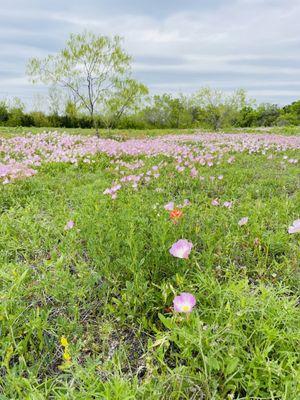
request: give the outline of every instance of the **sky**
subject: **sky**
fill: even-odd
[[[192,93],[204,86],[210,86],[230,92],[237,88],[243,88],[247,90],[249,97],[256,98],[258,102],[268,102],[280,104],[286,104],[300,98],[300,0],[83,0],[0,0],[0,99],[17,96],[23,100],[29,108],[34,108],[36,102],[41,102],[47,89],[41,85],[33,86],[28,80],[25,73],[26,63],[30,57],[41,57],[57,52],[62,48],[70,33],[80,32],[90,30],[98,34],[112,35],[117,34],[124,37],[123,47],[133,56],[133,76],[147,85],[152,93]]]

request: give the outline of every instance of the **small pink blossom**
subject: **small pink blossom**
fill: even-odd
[[[108,188],[102,193],[105,194],[110,195],[112,199],[116,199],[117,195],[117,191],[121,189],[121,185],[119,184],[116,185],[110,188]],[[122,179],[129,180],[125,178],[127,177],[123,178],[121,179],[124,180]]]
[[[256,246],[258,246],[260,243],[259,237],[258,239],[257,236],[254,240],[253,244]]]
[[[288,228],[288,232],[289,234],[300,233],[300,219],[296,220],[295,220],[292,225]]]
[[[219,175],[218,178],[220,180],[224,179],[223,178],[223,175]]]
[[[211,205],[215,206],[219,206],[220,204],[218,199],[216,199],[218,198],[214,199],[211,201]]]
[[[230,201],[225,201],[223,204],[223,206],[230,209],[231,208],[233,203]]]
[[[75,224],[73,220],[69,220],[71,221],[68,221],[64,228],[64,230],[69,230],[73,228]]]
[[[193,309],[193,308],[196,304],[196,300],[194,296],[192,294],[188,293],[181,293],[180,295],[175,297],[173,301],[174,309],[177,312],[187,313],[191,313]]]
[[[244,217],[240,219],[238,223],[239,226],[243,226],[247,224],[249,219],[248,217]]]
[[[178,205],[178,208],[183,208],[190,205],[191,203],[188,199],[184,199],[183,204]]]
[[[192,178],[195,178],[198,174],[198,172],[196,168],[192,168],[190,174]]]
[[[169,250],[170,254],[177,258],[186,259],[188,258],[192,248],[193,248],[193,244],[185,239],[180,239],[180,240],[173,244],[171,248]]]
[[[175,206],[174,202],[171,202],[167,203],[164,207],[165,210],[169,211],[173,211]]]

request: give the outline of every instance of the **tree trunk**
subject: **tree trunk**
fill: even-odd
[[[96,132],[95,132],[97,137],[99,138],[100,136],[99,131],[98,122],[97,118],[95,118],[93,109],[90,113],[93,125],[94,128]]]
[[[99,131],[97,118],[95,119],[94,120],[94,127],[96,131],[96,135],[99,139],[100,136]]]

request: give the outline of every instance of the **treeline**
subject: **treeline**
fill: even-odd
[[[229,96],[222,91],[209,88],[203,88],[191,96],[173,96],[169,94],[156,95],[145,100],[141,106],[137,109],[122,113],[121,115],[111,114],[96,115],[93,119],[73,102],[68,100],[62,110],[47,113],[40,111],[26,112],[25,106],[20,100],[16,99],[12,102],[0,101],[0,125],[15,127],[19,126],[34,127],[92,128],[95,124],[95,117],[99,128],[137,129],[168,128],[194,128],[198,127],[216,130],[231,127],[248,127],[300,125],[300,100],[282,107],[275,104],[262,104],[256,105],[254,101],[247,100],[244,90],[238,90]]]

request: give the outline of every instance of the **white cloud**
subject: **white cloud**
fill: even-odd
[[[52,28],[47,30],[50,39],[60,37],[62,42],[68,33],[90,29],[101,34],[118,34],[125,37],[124,47],[136,58],[134,69],[138,76],[143,76],[146,82],[150,84],[152,89],[178,91],[201,83],[226,88],[240,85],[251,90],[251,94],[259,96],[271,101],[280,101],[283,95],[289,101],[298,97],[297,90],[290,90],[291,82],[300,82],[300,0],[222,0],[219,5],[202,8],[189,6],[185,1],[186,10],[181,10],[159,17],[144,13],[136,14],[101,13],[98,1],[94,3],[90,0],[84,3],[74,0],[74,6],[67,10],[57,5],[49,10],[36,6],[37,2],[31,2],[35,7],[30,6],[17,8],[12,5],[18,0],[13,0],[4,9],[0,20],[19,18],[23,21],[27,18],[37,22],[31,26],[12,28],[11,33],[16,37],[13,45],[9,44],[2,46],[0,50],[1,60],[12,54],[17,54],[25,59],[33,55],[41,55],[50,52],[45,41],[45,48],[37,47],[31,40],[32,34],[35,38],[42,28],[37,23],[42,19],[47,19]],[[28,42],[21,44],[17,41],[17,36],[28,37]],[[161,75],[166,82],[153,82],[153,78]],[[159,1],[152,0],[151,7],[159,6]],[[0,41],[5,32],[5,27],[0,29]],[[21,70],[24,66],[24,62],[19,64],[21,74],[25,74]],[[0,74],[4,64],[0,60]],[[263,89],[250,89],[255,85]],[[59,26],[59,32],[55,30],[55,25]],[[203,74],[211,75],[204,79]],[[68,3],[61,1],[64,6]],[[268,89],[264,89],[267,83]]]

